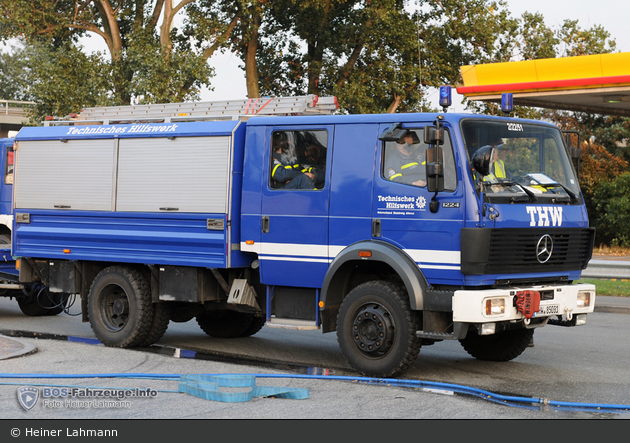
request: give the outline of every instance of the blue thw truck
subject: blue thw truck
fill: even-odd
[[[43,284],[52,294],[79,294],[84,321],[89,321],[97,338],[107,346],[136,347],[156,343],[166,332],[168,323],[195,320],[210,337],[247,337],[266,327],[336,331],[341,351],[353,369],[368,376],[389,377],[401,374],[415,362],[421,347],[445,340],[458,340],[469,354],[480,360],[507,361],[518,357],[531,343],[535,329],[546,325],[583,326],[595,303],[595,286],[576,283],[591,257],[594,237],[565,138],[557,126],[544,122],[504,117],[450,113],[347,115],[316,111],[327,98],[305,96],[300,109],[275,110],[272,99],[243,105],[235,111],[172,104],[83,110],[79,116],[40,127],[24,127],[15,138],[14,218],[12,252],[19,263],[19,282]],[[499,158],[504,166],[501,174],[492,166]],[[309,186],[293,186],[295,175]]]

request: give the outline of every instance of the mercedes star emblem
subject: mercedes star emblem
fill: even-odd
[[[539,240],[537,244],[536,251],[536,257],[539,263],[543,264],[547,262],[551,258],[553,250],[553,240],[549,234],[544,234]]]

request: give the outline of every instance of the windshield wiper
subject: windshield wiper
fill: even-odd
[[[529,196],[530,201],[533,202],[537,200],[536,194],[519,183],[513,181],[505,180],[501,180],[491,184],[493,185],[498,184],[508,186],[513,186],[513,185],[518,187]]]
[[[546,189],[547,189],[555,187],[559,187],[565,191],[570,198],[570,200],[572,203],[577,201],[577,195],[565,186],[559,183],[547,184],[542,184],[538,184]]]

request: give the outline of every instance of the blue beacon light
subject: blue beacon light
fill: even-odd
[[[452,96],[451,90],[451,86],[441,86],[439,90],[439,105],[443,108],[444,112],[447,112],[447,108],[452,104],[451,94]]]
[[[513,110],[513,97],[512,93],[503,93],[501,99],[501,110],[506,114],[510,114]]]

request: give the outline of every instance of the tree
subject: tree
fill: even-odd
[[[596,209],[594,213],[595,223],[598,233],[598,239],[607,243],[613,246],[619,246],[626,247],[630,246],[630,233],[628,229],[630,225],[630,172],[625,172],[611,181],[602,181],[594,194],[594,199],[596,203]]]
[[[589,215],[591,215],[592,221],[596,222],[594,215],[598,213],[598,202],[595,196],[599,187],[604,183],[612,182],[628,168],[628,162],[610,153],[600,144],[594,143],[590,141],[583,143],[581,147],[580,164],[580,185],[582,190]],[[596,236],[600,237],[599,231]]]
[[[46,116],[64,116],[72,112],[79,113],[83,107],[114,104],[114,98],[108,87],[108,78],[110,74],[110,67],[99,53],[86,54],[80,46],[65,43],[53,48],[47,45],[38,44],[27,46],[22,50],[22,55],[29,65],[28,75],[30,86],[30,93],[33,97],[37,97],[36,105],[31,109],[30,118],[36,122],[42,122]]]
[[[567,19],[556,33],[557,38],[561,43],[562,48],[558,49],[561,55],[569,57],[587,55],[609,53],[614,52],[616,48],[616,44],[615,40],[610,39],[610,33],[604,29],[601,25],[595,25],[589,29],[583,30],[578,24],[578,20],[571,20]]]
[[[197,97],[201,86],[208,85],[212,72],[206,62],[213,53],[222,46],[236,23],[237,17],[227,18],[210,0],[181,0],[174,4],[171,0],[137,0],[131,1],[117,0],[62,0],[51,2],[44,0],[3,0],[0,6],[1,13],[0,26],[3,30],[2,39],[23,36],[28,44],[49,44],[53,49],[77,43],[79,38],[88,34],[100,36],[108,47],[109,80],[112,100],[117,104],[130,104],[133,98],[139,101],[182,101]],[[196,8],[195,13],[189,15],[182,31],[175,27],[177,13],[194,4]]]
[[[107,65],[98,53],[87,55],[77,46],[67,43],[54,47],[37,43],[32,45],[18,44],[13,45],[11,54],[1,54],[0,61],[1,82],[6,82],[6,87],[2,88],[5,99],[32,101],[36,101],[35,105],[29,109],[28,114],[33,124],[38,124],[47,116],[63,116],[71,112],[79,112],[82,107],[111,103],[110,92],[107,87]]]
[[[424,93],[428,87],[456,83],[460,64],[487,61],[501,43],[501,36],[514,27],[504,3],[485,0],[420,0],[414,13],[407,1],[365,0],[281,0],[273,2],[264,15],[261,29],[258,61],[261,92],[265,94],[312,94],[337,96],[342,107],[348,112],[403,112],[424,109]]]
[[[28,67],[27,62],[19,51],[19,47],[13,44],[10,52],[0,52],[0,91],[2,91],[0,98],[6,100],[28,101],[32,98],[29,89],[29,82],[27,78],[27,71]]]

